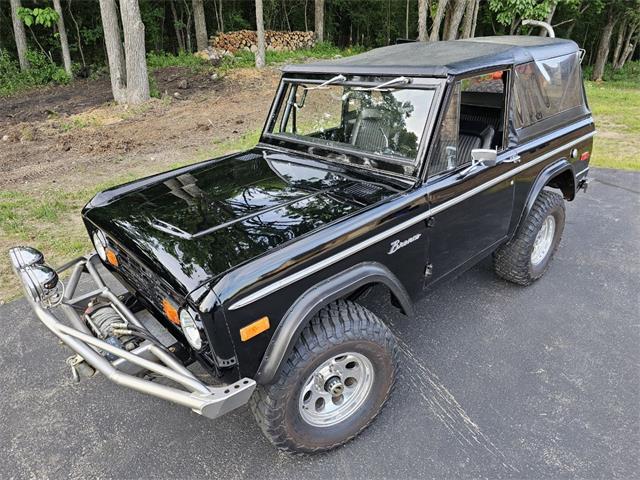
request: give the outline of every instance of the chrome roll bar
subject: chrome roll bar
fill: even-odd
[[[147,340],[130,352],[95,337],[77,311],[77,306],[91,299],[98,298],[111,305],[126,324],[131,324],[146,331],[146,327],[107,285],[96,268],[97,254],[93,253],[68,262],[57,269],[58,275],[68,270],[72,271],[60,296],[54,305],[33,297],[20,272],[28,267],[17,265],[11,256],[14,270],[21,282],[27,299],[38,319],[56,336],[78,356],[73,360],[72,370],[79,363],[84,362],[116,384],[187,407],[199,414],[209,418],[216,418],[248,402],[257,382],[247,377],[227,386],[212,386],[202,382],[162,345]],[[75,295],[82,274],[89,274],[96,288],[86,293]],[[151,372],[175,383],[176,387],[161,384],[136,376],[141,372]],[[52,312],[57,308],[61,309],[68,320],[68,324],[61,322]],[[113,362],[100,353],[105,352],[117,357]]]

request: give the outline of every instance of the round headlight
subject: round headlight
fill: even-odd
[[[107,241],[105,236],[103,232],[98,229],[93,235],[93,240],[94,246],[100,258],[105,262],[107,258],[105,249],[107,246]]]
[[[199,330],[192,315],[186,309],[182,309],[179,316],[182,329],[185,336],[191,346],[196,350],[200,350],[202,346],[202,341]]]

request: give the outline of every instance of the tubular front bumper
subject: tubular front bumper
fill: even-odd
[[[42,301],[33,292],[33,276],[29,276],[28,266],[20,265],[20,259],[16,256],[17,249],[11,249],[10,255],[15,273],[21,281],[26,297],[39,320],[68,347],[77,354],[74,364],[85,362],[115,383],[189,408],[199,414],[209,418],[216,418],[248,402],[256,384],[254,380],[245,378],[227,386],[211,386],[201,382],[173,355],[161,346],[146,340],[132,351],[127,351],[97,338],[87,326],[76,310],[90,299],[97,298],[110,304],[121,317],[124,323],[147,329],[133,313],[104,282],[96,267],[99,260],[95,253],[75,259],[59,268],[57,273],[72,269],[71,275],[55,302]],[[135,375],[141,372],[151,372],[172,381],[182,388],[177,388],[147,380]],[[86,293],[75,296],[79,281],[83,273],[88,274],[97,287]],[[53,313],[53,309],[60,309],[65,315],[69,324],[60,321]],[[112,362],[99,352],[106,352],[118,358]]]

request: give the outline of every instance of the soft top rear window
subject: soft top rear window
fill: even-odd
[[[531,125],[562,112],[584,105],[580,64],[580,52],[572,54],[523,64],[515,66],[514,94],[515,112],[514,119],[516,128],[523,128]]]

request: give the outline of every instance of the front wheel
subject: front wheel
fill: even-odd
[[[278,448],[292,452],[317,452],[331,449],[345,443],[360,433],[377,415],[389,396],[396,377],[397,351],[394,335],[374,314],[358,304],[341,300],[322,309],[302,333],[274,384],[257,388],[250,402],[251,409],[267,438]]]
[[[528,285],[542,276],[547,270],[560,242],[565,222],[565,211],[563,198],[554,192],[542,191],[536,200],[530,212],[524,220],[513,239],[498,249],[494,256],[494,265],[496,273],[501,277],[509,281],[522,285]]]

